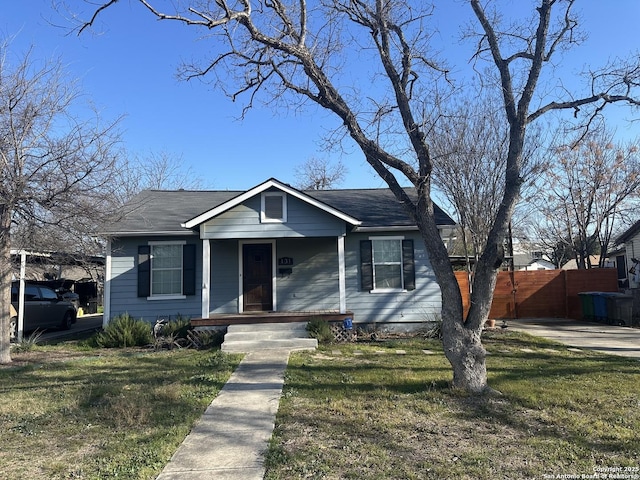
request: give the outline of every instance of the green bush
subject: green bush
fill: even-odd
[[[16,343],[13,347],[13,351],[17,353],[22,353],[31,351],[35,347],[36,347],[40,339],[44,332],[37,329],[28,336],[29,337],[24,337],[20,343]]]
[[[334,341],[334,336],[330,326],[328,322],[320,318],[315,317],[310,319],[308,323],[306,328],[310,335],[318,340],[318,343],[330,343]]]
[[[187,332],[191,329],[190,318],[179,315],[175,320],[171,320],[164,324],[161,330],[161,335],[166,337],[170,337],[178,339],[187,337]]]
[[[201,346],[198,348],[207,349],[217,348],[221,346],[224,340],[224,332],[220,330],[193,330],[191,334],[193,338],[197,339]]]
[[[102,332],[95,336],[95,342],[98,347],[109,348],[140,346],[145,346],[150,345],[153,341],[152,328],[149,323],[141,319],[135,319],[126,313],[113,318]]]

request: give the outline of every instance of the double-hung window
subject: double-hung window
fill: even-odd
[[[402,251],[400,239],[372,239],[372,246],[373,282],[374,286],[374,290],[399,289],[403,289],[402,264]]]
[[[374,292],[386,292],[410,290],[415,289],[415,272],[413,240],[400,237],[372,237],[361,242],[361,281],[363,290]]]
[[[139,245],[138,250],[138,296],[153,299],[171,298],[182,297],[195,294],[195,244],[188,244],[183,241],[177,241],[167,242],[161,241],[159,242],[150,242],[146,245]]]
[[[159,244],[155,245],[151,245],[151,296],[160,295],[182,295],[182,266],[183,257],[181,244]]]

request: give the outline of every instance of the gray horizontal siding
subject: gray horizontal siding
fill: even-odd
[[[337,239],[315,238],[296,240],[286,239],[277,241],[277,257],[291,257],[294,265],[280,268],[291,268],[291,274],[285,275],[277,274],[277,292],[278,310],[287,311],[339,310],[339,283],[338,272]]]
[[[202,225],[202,238],[219,239],[305,237],[338,236],[345,232],[345,222],[294,197],[288,196],[287,203],[287,221],[283,223],[261,223],[260,216],[261,197],[258,195],[208,221]]]
[[[169,316],[174,317],[178,315],[190,317],[199,317],[201,313],[201,294],[199,288],[196,295],[177,300],[149,300],[145,297],[137,297],[137,254],[139,245],[145,245],[151,240],[168,240],[165,238],[133,238],[119,239],[112,241],[111,279],[110,283],[111,293],[111,317],[126,313],[136,318],[141,318],[151,322],[155,321],[158,316]],[[202,285],[202,249],[199,241],[196,250],[196,285]],[[175,238],[176,241],[185,240],[189,243],[195,243],[192,237]]]
[[[209,309],[211,313],[238,313],[239,271],[238,240],[216,240],[210,242],[211,262],[210,298]]]
[[[399,233],[405,238],[414,240],[414,249],[416,273],[416,289],[411,291],[386,293],[371,293],[367,291],[361,291],[359,242],[370,237],[366,234],[355,234],[347,236],[345,249],[347,304],[347,308],[354,312],[355,321],[369,323],[403,323],[422,322],[436,318],[440,314],[441,304],[441,293],[422,241],[419,235],[414,232]],[[379,233],[374,236],[384,236]],[[398,236],[395,232],[392,236]]]
[[[360,272],[359,241],[370,237],[366,234],[352,234],[347,236],[345,257],[346,271],[346,290],[347,308],[354,312],[355,321],[381,324],[423,322],[434,318],[439,314],[441,304],[440,291],[421,239],[415,232],[406,232],[403,237],[414,239],[416,270],[416,289],[408,292],[374,293],[360,290]],[[276,270],[277,310],[283,311],[337,310],[339,306],[339,290],[337,241],[335,237],[277,239],[275,252],[276,258],[289,257],[293,258],[293,265],[279,268],[291,268],[291,274],[280,274]],[[128,238],[112,242],[111,316],[127,312],[131,315],[153,321],[160,315],[199,317],[201,313],[200,292],[183,300],[149,300],[137,297],[137,245],[146,244],[149,239],[137,238]],[[210,313],[234,313],[238,312],[239,276],[238,240],[211,240]],[[202,285],[202,248],[198,241],[196,285]],[[193,238],[185,238],[193,243]]]

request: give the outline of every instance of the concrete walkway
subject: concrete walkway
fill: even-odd
[[[613,326],[605,324],[563,319],[529,319],[507,320],[508,328],[556,341],[573,347],[598,351],[604,353],[636,358],[640,358],[640,329],[636,328]]]
[[[265,474],[264,456],[275,425],[275,419],[284,382],[284,374],[288,361],[290,349],[273,349],[248,353],[173,456],[156,480],[262,480]]]

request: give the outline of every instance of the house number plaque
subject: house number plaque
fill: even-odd
[[[293,265],[293,258],[289,257],[280,257],[278,260],[278,265],[281,266],[289,266]]]

